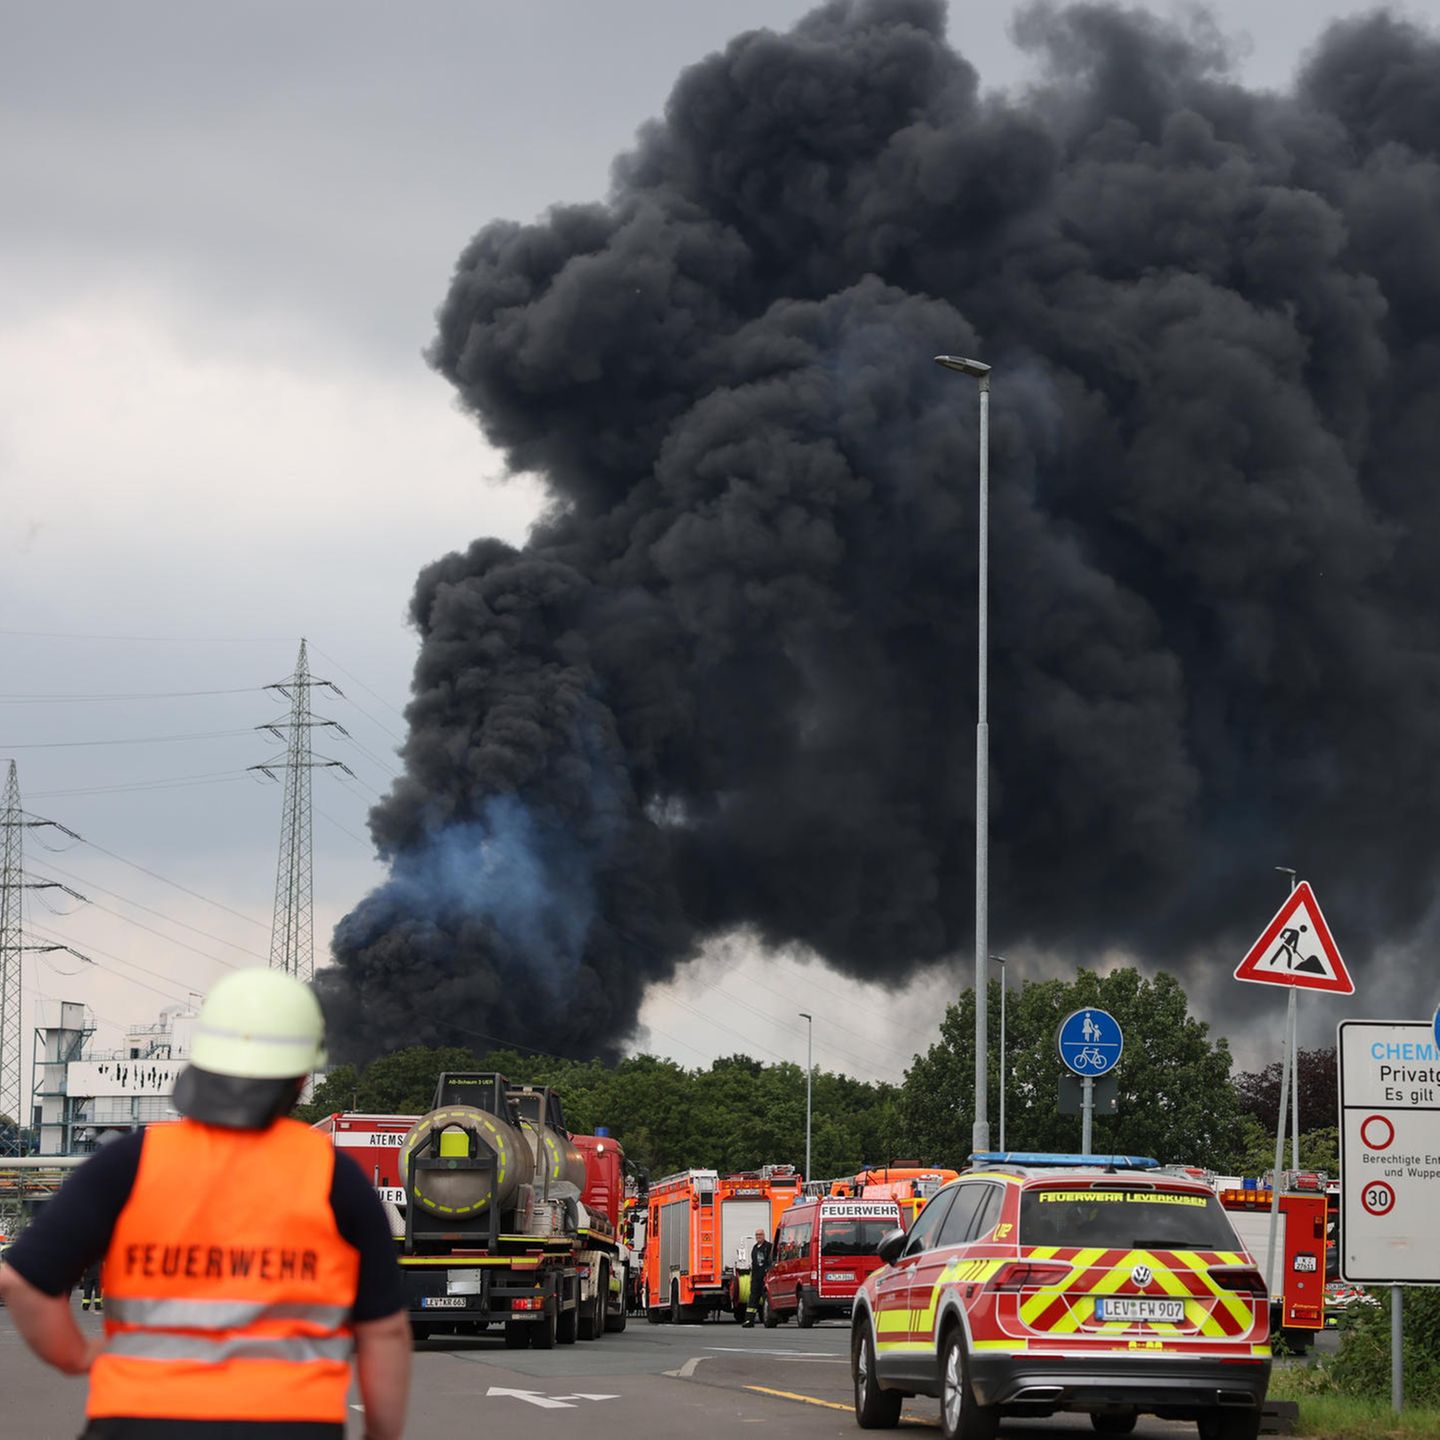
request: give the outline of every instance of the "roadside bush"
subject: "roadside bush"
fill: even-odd
[[[1357,1307],[1347,1316],[1339,1351],[1323,1368],[1334,1389],[1343,1394],[1383,1398],[1390,1394],[1391,1360],[1391,1288],[1373,1290],[1380,1305]],[[1404,1385],[1406,1404],[1440,1406],[1440,1289],[1405,1287],[1403,1302]]]

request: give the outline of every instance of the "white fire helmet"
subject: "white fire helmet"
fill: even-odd
[[[195,1067],[213,1074],[256,1079],[289,1079],[307,1075],[324,1064],[324,1023],[320,1006],[311,988],[283,970],[250,967],[225,977],[209,992],[200,1010],[189,1058]]]

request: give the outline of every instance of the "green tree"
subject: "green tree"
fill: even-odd
[[[1167,973],[1148,979],[1130,967],[1103,976],[1081,968],[1074,979],[1025,983],[1007,1002],[1007,1144],[1010,1149],[1078,1150],[1081,1120],[1057,1113],[1061,1070],[1054,1037],[1064,1015],[1089,1004],[1114,1014],[1127,1036],[1124,1056],[1115,1073],[1119,1086],[1116,1114],[1095,1116],[1094,1149],[1153,1155],[1163,1162],[1199,1163],[1224,1171],[1240,1160],[1246,1138],[1229,1078],[1231,1059],[1225,1040],[1211,1042],[1207,1025],[1191,1017],[1184,989]],[[973,1117],[974,993],[966,990],[945,1012],[940,1041],[910,1067],[899,1100],[901,1134],[923,1160],[960,1167],[970,1152]],[[989,1108],[993,1144],[998,1142],[998,985],[989,990],[990,1081]]]
[[[1233,1166],[1223,1167],[1231,1173],[1258,1176],[1273,1169],[1275,1138],[1274,1133],[1251,1114],[1242,1111],[1239,1117],[1242,1138],[1239,1159]],[[1339,1175],[1339,1132],[1335,1126],[1316,1129],[1301,1135],[1300,1168],[1322,1171],[1332,1178]],[[1290,1143],[1287,1136],[1284,1153],[1286,1168],[1290,1163]]]

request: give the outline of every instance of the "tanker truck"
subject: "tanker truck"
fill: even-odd
[[[506,1347],[546,1349],[625,1328],[626,1251],[617,1231],[624,1197],[623,1151],[608,1135],[574,1136],[566,1129],[560,1097],[548,1088],[511,1084],[502,1074],[448,1072],[439,1076],[433,1108],[413,1121],[400,1146],[396,1165],[399,1194],[387,1202],[406,1286],[412,1327],[418,1339],[442,1330],[480,1331],[501,1323]]]

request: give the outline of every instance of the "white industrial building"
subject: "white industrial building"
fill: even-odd
[[[178,1005],[167,1008],[153,1024],[127,1027],[123,1047],[113,1051],[94,1048],[95,1020],[88,1008],[80,1003],[40,1001],[37,1007],[32,1088],[33,1118],[40,1155],[84,1154],[96,1149],[108,1133],[123,1133],[155,1121],[179,1118],[169,1102],[176,1078],[187,1062],[197,1014],[194,1006]]]

